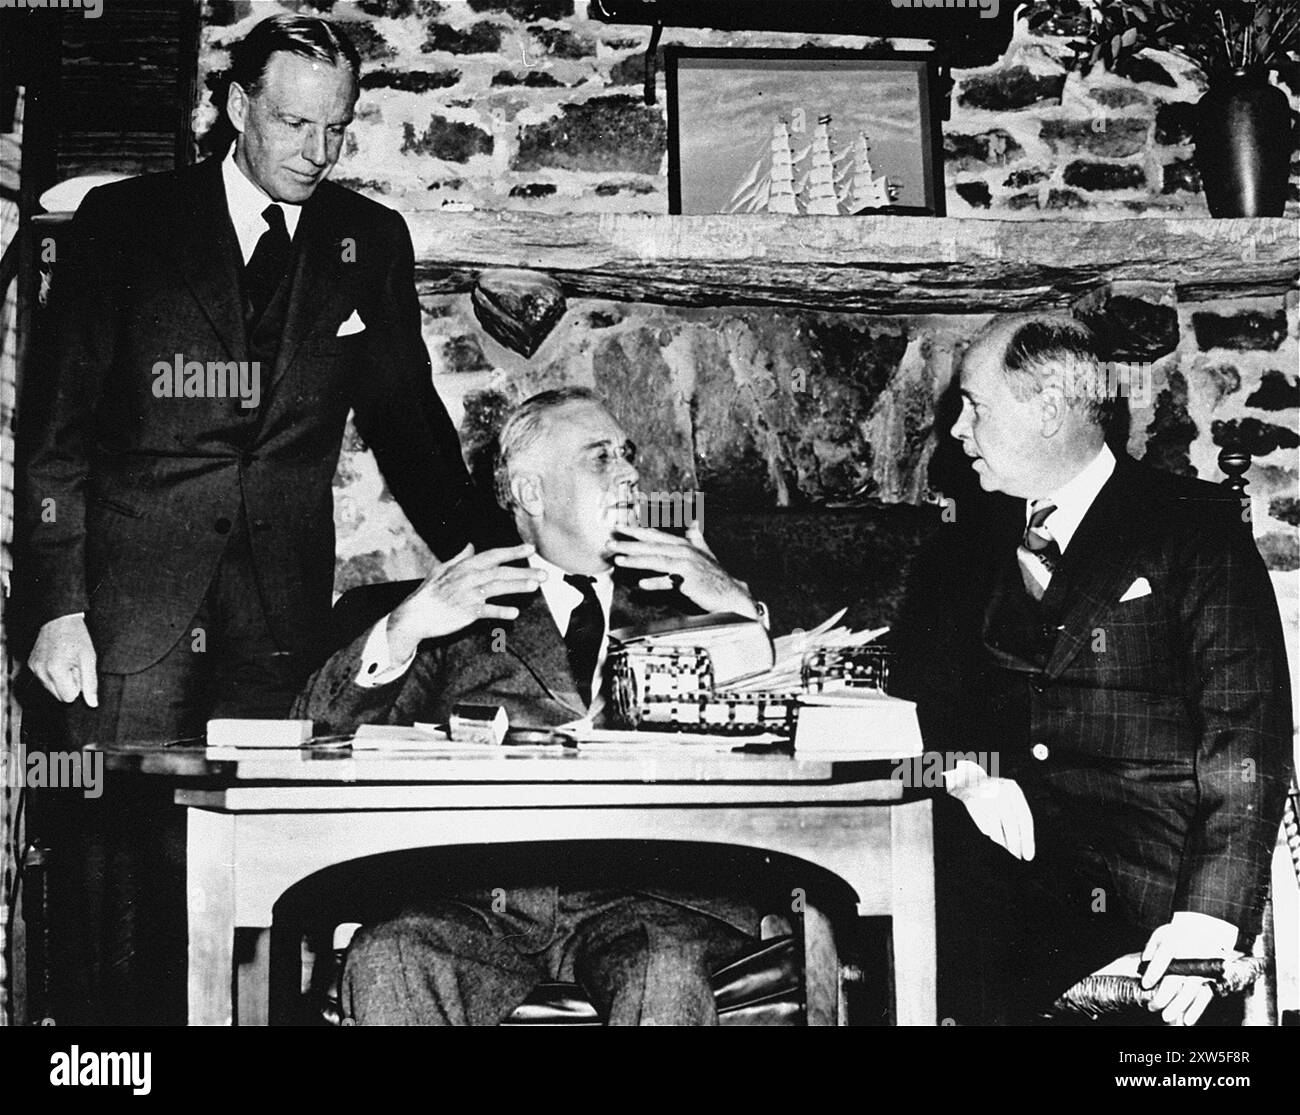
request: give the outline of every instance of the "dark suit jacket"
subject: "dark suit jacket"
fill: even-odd
[[[354,683],[368,631],[334,655],[310,679],[295,705],[293,716],[315,720],[318,729],[344,733],[363,723],[447,722],[451,707],[461,701],[505,706],[513,726],[554,726],[586,715],[568,664],[565,644],[541,593],[511,601],[522,608],[515,622],[483,621],[463,633],[441,640],[425,640],[404,677],[386,686],[364,689]],[[636,879],[639,892],[718,917],[746,933],[754,934],[761,914],[752,899],[737,895],[735,877],[704,884],[697,864],[686,872],[674,857],[653,858]],[[639,594],[616,577],[610,627],[630,625],[692,610],[688,602],[676,595],[674,604],[660,601],[663,594]],[[608,887],[614,880],[612,862],[601,861],[599,879],[587,881],[588,887]],[[526,887],[511,887],[512,892],[531,893]],[[760,881],[755,873],[748,881],[757,887]]]
[[[1257,932],[1292,759],[1291,701],[1285,646],[1273,589],[1238,503],[1213,484],[1162,474],[1124,457],[1080,525],[1042,603],[1044,655],[1038,664],[992,648],[997,600],[1022,590],[1012,555],[1024,526],[1022,501],[1001,499],[937,537],[939,562],[918,566],[914,593],[900,625],[895,691],[917,698],[928,749],[951,752],[997,752],[1002,774],[1020,780],[1035,816],[1037,842],[1099,856],[1128,917],[1149,931],[1180,909],[1209,914],[1239,926],[1243,944]],[[1147,578],[1150,594],[1120,602],[1137,579]],[[1022,698],[1007,704],[1017,678],[1023,678]]]
[[[513,726],[548,727],[571,721],[587,715],[569,667],[565,643],[541,592],[511,600],[521,611],[513,622],[485,620],[460,633],[441,639],[423,641],[407,674],[389,685],[364,689],[355,683],[368,630],[335,654],[309,680],[295,706],[294,716],[315,721],[319,729],[344,733],[363,723],[410,724],[417,721],[447,723],[452,706],[461,702],[493,704],[504,706]],[[640,594],[617,576],[611,615],[611,629],[688,612],[690,604],[676,595],[676,606],[656,598],[662,594]]]
[[[198,609],[241,503],[246,510],[257,575],[275,637],[288,650],[308,649],[327,621],[335,565],[331,488],[347,410],[354,407],[358,431],[376,453],[387,483],[420,534],[443,557],[458,550],[485,513],[461,461],[457,435],[432,384],[414,287],[412,242],[399,214],[326,181],[305,205],[294,239],[291,293],[275,367],[262,369],[258,408],[241,408],[237,399],[159,398],[153,394],[155,362],[251,360],[242,312],[242,260],[227,209],[218,159],[174,172],[143,176],[93,190],[81,205],[54,283],[59,325],[52,397],[43,408],[24,485],[30,566],[27,579],[37,623],[85,609],[103,670],[122,674],[141,670],[164,655]],[[355,311],[366,325],[364,331],[339,338],[338,329]]]

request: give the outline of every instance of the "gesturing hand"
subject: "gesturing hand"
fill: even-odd
[[[711,612],[732,612],[753,618],[758,618],[758,611],[745,584],[727,574],[705,542],[698,525],[689,526],[685,538],[649,528],[628,524],[619,526],[619,532],[629,537],[612,539],[608,547],[616,565],[655,572],[662,575],[642,579],[638,584],[645,590],[665,590],[676,586],[683,595],[702,608]]]
[[[42,626],[28,659],[28,666],[41,683],[62,702],[70,703],[83,694],[88,707],[97,707],[97,656],[83,616],[78,613],[50,620]]]
[[[491,550],[476,555],[471,544],[446,563],[438,562],[419,588],[390,614],[387,627],[390,654],[393,662],[403,662],[412,655],[421,640],[454,633],[483,618],[514,620],[519,608],[488,603],[490,599],[535,591],[545,577],[545,572],[528,567],[517,567],[506,564],[529,557],[535,550],[530,543]]]
[[[948,792],[963,802],[972,820],[982,833],[1016,857],[1028,861],[1034,858],[1035,850],[1033,817],[1022,790],[1015,781],[989,775],[978,764],[960,759],[944,777]]]

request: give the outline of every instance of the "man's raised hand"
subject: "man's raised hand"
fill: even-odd
[[[699,607],[711,612],[731,612],[753,618],[758,618],[758,610],[745,584],[727,574],[705,542],[698,525],[691,524],[684,538],[640,525],[619,525],[619,532],[629,537],[613,539],[608,546],[614,562],[619,567],[646,570],[660,575],[641,579],[639,587],[646,590],[664,590],[674,587]]]
[[[535,592],[546,574],[530,567],[513,566],[508,563],[527,559],[535,551],[531,543],[477,553],[471,544],[446,563],[436,561],[433,569],[416,591],[390,614],[387,627],[390,654],[393,662],[403,662],[412,655],[421,640],[453,634],[482,618],[512,620],[519,616],[517,607],[488,603],[494,598]]]

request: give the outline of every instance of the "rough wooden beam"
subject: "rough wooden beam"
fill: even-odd
[[[1277,294],[1296,287],[1300,271],[1300,231],[1287,219],[1139,219],[1120,221],[1002,221],[959,218],[579,215],[559,217],[505,212],[425,213],[407,214],[415,245],[421,289],[434,294],[469,289],[483,270],[501,267],[540,270],[560,280],[569,296],[694,306],[752,304],[881,313],[1008,311],[1070,304],[1098,286],[1111,281],[1172,283],[1182,300]]]

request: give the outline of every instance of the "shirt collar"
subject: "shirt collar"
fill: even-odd
[[[267,227],[261,214],[273,200],[248,178],[235,163],[233,146],[223,161],[221,169],[228,209],[246,261],[250,258],[258,240]],[[284,213],[289,237],[293,238],[301,216],[302,206],[285,202],[277,202]]]
[[[572,611],[582,599],[581,591],[564,580],[569,572],[554,564],[535,552],[527,559],[532,567],[546,572],[547,576],[540,588],[562,635],[566,631]],[[605,616],[607,629],[612,605],[613,589],[612,573],[606,572],[594,575],[594,589]]]
[[[1083,519],[1116,467],[1116,460],[1110,448],[1103,444],[1101,450],[1088,465],[1050,496],[1026,503],[1026,524],[1035,504],[1050,503],[1057,509],[1046,519],[1045,525],[1061,551],[1065,551]]]

